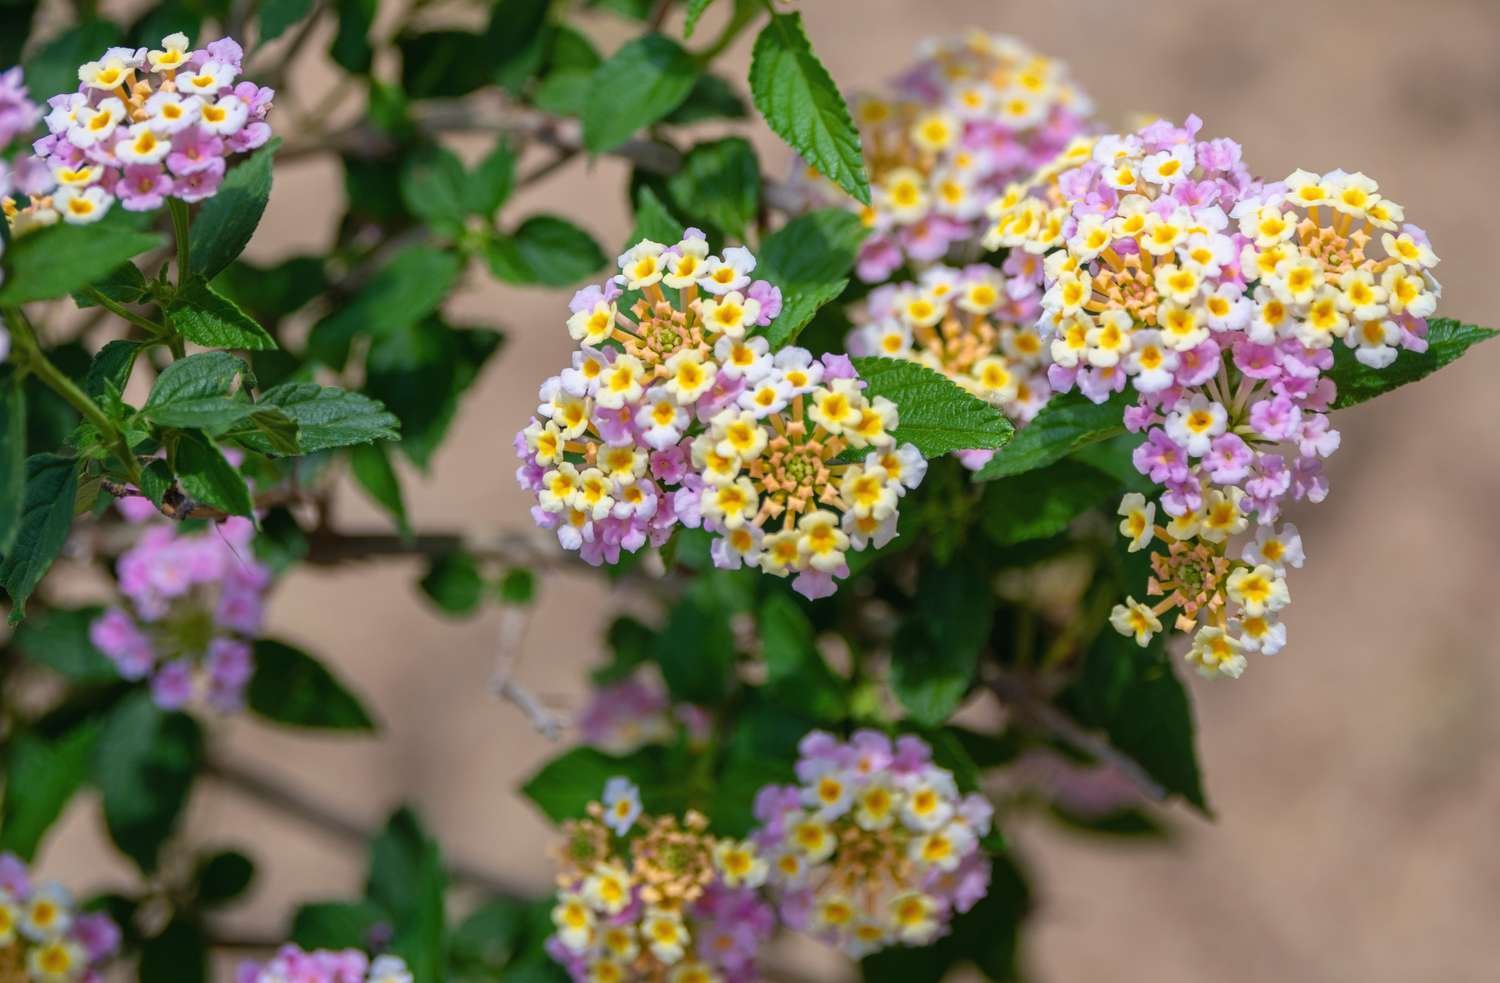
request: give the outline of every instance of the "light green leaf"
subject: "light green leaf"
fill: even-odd
[[[860,377],[868,383],[864,394],[871,399],[881,395],[895,403],[899,411],[899,422],[895,436],[898,441],[911,442],[928,458],[965,449],[993,449],[1005,446],[1015,432],[1013,426],[997,409],[958,386],[941,373],[906,360],[868,357],[853,360]]]
[[[863,204],[870,204],[870,188],[864,164],[860,137],[837,85],[813,52],[799,13],[775,14],[755,41],[749,77],[753,101],[772,129],[807,161]]]
[[[502,137],[488,155],[480,161],[471,175],[464,190],[464,204],[469,213],[491,219],[510,196],[514,187],[516,156],[506,138]]]
[[[763,241],[758,252],[759,263],[756,273],[776,285],[782,291],[783,311],[766,329],[766,336],[773,349],[792,343],[820,307],[842,293],[862,242],[868,231],[854,214],[841,209],[823,209],[799,216]]]
[[[1088,445],[1115,437],[1125,432],[1123,414],[1128,402],[1124,394],[1117,394],[1103,404],[1095,404],[1076,391],[1055,396],[1011,442],[975,475],[975,480],[986,481],[1017,474],[1046,466]]]
[[[0,561],[0,584],[10,596],[12,607],[8,622],[13,625],[19,624],[24,616],[26,602],[61,550],[72,524],[78,481],[78,461],[56,454],[36,454],[26,460],[24,499],[15,535],[10,549]]]
[[[194,279],[176,295],[168,309],[172,325],[188,340],[208,348],[255,350],[276,350],[278,344],[260,325],[233,302],[217,293],[207,283]]]
[[[691,91],[700,71],[696,61],[676,43],[662,35],[653,33],[629,41],[595,71],[583,114],[584,142],[590,153],[601,153],[614,149],[627,141],[639,130],[661,119],[684,101]]]
[[[281,142],[277,137],[230,170],[218,192],[204,203],[192,221],[189,237],[189,271],[209,281],[241,254],[251,239],[267,206],[272,186],[272,159]]]
[[[636,193],[635,227],[630,240],[626,245],[626,250],[641,240],[649,240],[667,244],[675,243],[680,239],[685,227],[683,223],[673,216],[666,206],[649,186],[642,185]]]
[[[253,510],[253,504],[244,478],[207,436],[197,431],[189,430],[182,432],[177,439],[173,461],[183,490],[195,500],[233,515],[250,516]]]
[[[93,225],[58,224],[35,231],[12,242],[2,258],[7,270],[4,284],[0,286],[0,305],[15,306],[30,302],[67,296],[96,282],[107,280],[119,266],[140,254],[162,245],[162,236],[138,229],[139,217],[126,213],[111,214]]]
[[[264,392],[255,406],[278,408],[298,425],[298,445],[302,454],[381,440],[399,439],[399,422],[379,402],[361,394],[315,384],[291,382],[282,384]]]
[[[433,147],[406,163],[401,172],[400,185],[403,200],[410,211],[437,231],[454,237],[462,231],[468,211],[465,204],[466,189],[470,180],[462,163],[456,155],[443,147]]]
[[[254,382],[248,364],[242,359],[226,352],[207,352],[180,359],[169,365],[157,378],[141,412],[148,419],[160,425],[178,428],[199,428],[218,432],[239,422],[256,410],[243,391]]]
[[[684,25],[684,38],[691,38],[699,20],[704,12],[714,0],[687,0],[687,6]]]
[[[1494,337],[1500,332],[1446,318],[1429,320],[1428,350],[1420,354],[1404,350],[1399,352],[1394,363],[1382,369],[1374,369],[1359,362],[1351,349],[1341,345],[1335,348],[1335,366],[1328,376],[1337,386],[1337,395],[1332,408],[1339,409],[1358,404],[1423,378],[1453,362],[1474,345]]]
[[[668,186],[676,204],[685,213],[700,216],[735,238],[743,238],[746,225],[754,220],[759,209],[761,177],[755,152],[750,143],[739,136],[698,144],[685,157],[681,169],[669,179]]]
[[[376,726],[358,699],[323,665],[310,655],[283,643],[268,639],[260,639],[254,644],[255,670],[247,688],[246,700],[249,708],[267,720],[291,726],[346,731],[373,731]]]

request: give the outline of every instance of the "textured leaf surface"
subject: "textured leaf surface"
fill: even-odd
[[[281,141],[277,137],[230,170],[218,192],[204,203],[193,220],[189,237],[189,271],[208,280],[212,279],[242,253],[263,216],[272,189],[272,160]]]
[[[966,449],[993,449],[1005,446],[1015,429],[999,410],[961,388],[940,373],[909,361],[876,357],[853,359],[856,369],[867,384],[866,397],[883,396],[893,401],[899,409],[898,441],[913,443],[927,458]]]
[[[387,411],[381,403],[364,395],[313,383],[286,383],[265,391],[256,406],[275,406],[297,423],[298,429],[298,446],[303,453],[399,438],[399,424],[395,416]]]
[[[1023,473],[1052,463],[1083,447],[1124,433],[1123,414],[1128,404],[1124,394],[1117,394],[1104,404],[1096,405],[1077,392],[1055,396],[1030,423],[1020,430],[1010,443],[976,474],[976,480],[984,481]]]
[[[1332,407],[1338,409],[1358,404],[1426,377],[1456,360],[1472,346],[1495,337],[1500,331],[1448,319],[1433,319],[1429,321],[1428,350],[1424,353],[1401,351],[1393,364],[1383,369],[1373,369],[1359,362],[1352,350],[1340,345],[1335,350],[1335,365],[1329,377],[1336,383],[1338,392]]]
[[[792,343],[819,308],[842,293],[867,231],[856,215],[841,209],[823,209],[799,216],[765,239],[759,248],[756,275],[765,278],[781,289],[784,309],[766,330],[766,337],[774,349]]]
[[[638,130],[659,120],[683,102],[692,90],[699,74],[697,62],[676,43],[660,34],[648,34],[627,43],[594,72],[583,114],[584,142],[592,153],[601,153],[614,149],[629,140]]]

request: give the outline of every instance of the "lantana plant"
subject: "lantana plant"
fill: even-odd
[[[516,0],[384,10],[366,1],[165,4],[124,25],[80,4],[76,23],[37,17],[30,1],[5,7],[0,56],[0,583],[8,619],[0,644],[0,979],[382,983],[498,980],[718,983],[799,977],[794,940],[823,942],[852,979],[933,982],[966,965],[997,981],[1020,977],[1034,892],[1010,825],[1028,811],[1098,833],[1150,835],[1209,810],[1183,671],[1238,678],[1255,655],[1286,654],[1260,672],[1296,672],[1298,644],[1285,630],[1292,576],[1316,539],[1306,508],[1332,494],[1322,464],[1341,445],[1334,414],[1438,370],[1496,332],[1444,316],[1434,243],[1372,177],[1317,168],[1258,177],[1256,147],[1202,135],[1198,117],[1127,127],[1096,112],[1085,91],[1132,84],[981,29],[922,44],[881,89],[846,98],[817,57],[799,11],[781,0]],[[410,804],[373,829],[235,753],[221,731],[273,725],[310,739],[375,731],[358,679],[285,638],[277,601],[300,568],[417,559],[434,648],[449,644],[447,620],[489,615],[500,626],[493,677],[468,689],[562,745],[516,790],[550,823],[555,879],[528,882],[499,867],[517,837],[500,829],[492,856],[455,862]],[[502,330],[452,319],[451,297],[479,278],[547,293],[554,315],[510,326],[568,351],[554,374],[510,379],[529,404],[515,419],[485,419],[491,450],[467,463],[480,494],[524,498],[502,531],[417,523],[406,501],[502,348]],[[241,905],[257,876],[281,896],[276,850],[239,817],[212,831],[182,819],[208,781],[369,850],[362,893],[301,899],[274,932],[249,932]],[[598,576],[618,603],[576,706],[537,693],[537,596]],[[343,177],[322,249],[265,263],[278,174],[307,159]],[[602,245],[592,216],[527,212],[534,188],[582,180],[568,164],[606,154],[629,166],[630,237]],[[131,876],[61,885],[58,821],[92,815]],[[351,485],[389,524],[361,526],[335,505]],[[751,49],[747,79],[725,77],[720,57],[743,39]],[[758,155],[762,128],[787,145]]]

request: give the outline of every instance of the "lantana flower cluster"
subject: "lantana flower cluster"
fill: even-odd
[[[925,271],[915,283],[887,284],[872,291],[845,346],[852,355],[905,359],[940,372],[971,393],[996,407],[1018,424],[1033,418],[1052,394],[1045,366],[1046,347],[1036,326],[1040,313],[1040,262],[1020,252],[1015,267],[1033,266],[1036,271],[1015,276],[981,263],[961,269],[937,265]],[[993,451],[975,450],[959,454],[966,465],[977,468],[991,458]]]
[[[689,704],[673,704],[665,685],[658,675],[639,670],[631,676],[598,686],[577,719],[580,740],[585,744],[613,754],[624,755],[648,745],[670,743],[683,728],[691,741],[701,741],[708,736],[710,720],[703,708]]]
[[[51,97],[44,120],[49,134],[33,144],[36,156],[46,165],[47,179],[23,189],[32,199],[24,211],[8,200],[5,209],[16,233],[61,221],[86,225],[102,218],[116,202],[129,211],[159,210],[169,197],[192,204],[215,195],[224,177],[228,158],[263,146],[272,136],[267,119],[275,92],[241,77],[243,50],[228,37],[194,50],[187,36],[178,32],[163,39],[159,49],[110,47],[99,59],[80,65],[78,90]]]
[[[236,970],[235,983],[374,983],[413,983],[414,977],[401,957],[381,954],[372,960],[364,953],[355,949],[306,951],[295,945],[289,944],[282,947],[272,959],[264,963],[245,961]]]
[[[50,177],[43,166],[33,158],[22,157],[14,161],[7,158],[6,152],[17,138],[25,136],[36,126],[41,117],[40,109],[30,98],[19,66],[0,72],[0,202],[6,201],[14,193],[30,194],[33,189],[44,190],[50,187]],[[4,361],[9,351],[9,335],[0,325],[0,361]],[[4,257],[5,240],[0,236],[0,260]],[[4,271],[0,268],[0,284],[4,284]]]
[[[941,260],[956,244],[976,242],[985,229],[985,207],[1009,182],[1018,181],[1057,155],[1076,136],[1090,128],[1092,105],[1062,63],[1035,52],[1016,38],[974,30],[961,36],[928,40],[919,51],[919,61],[895,81],[892,97],[869,96],[852,99],[872,186],[872,204],[861,211],[871,233],[864,243],[855,269],[865,282],[881,282],[906,263],[921,267]]]
[[[547,949],[577,983],[626,983],[630,981],[661,981],[665,983],[747,983],[756,979],[755,957],[775,929],[774,911],[755,892],[764,882],[768,868],[753,844],[712,836],[704,816],[691,811],[682,819],[644,815],[638,789],[623,777],[607,782],[602,802],[590,803],[588,818],[563,823],[564,842],[557,851],[559,896],[551,916],[557,931],[547,941]]]
[[[925,945],[946,933],[953,916],[967,911],[987,893],[992,865],[979,841],[991,831],[993,809],[980,794],[962,795],[951,772],[934,764],[929,744],[910,734],[893,741],[879,732],[863,730],[844,742],[825,732],[812,732],[801,741],[796,769],[799,785],[764,787],[756,797],[755,816],[762,825],[752,837],[769,862],[768,882],[779,897],[781,918],[790,927],[825,940],[857,958],[894,945]]]
[[[270,571],[253,558],[254,528],[247,518],[233,517],[205,530],[190,533],[173,524],[160,523],[145,527],[135,545],[120,557],[117,568],[118,587],[126,603],[107,608],[89,627],[92,644],[114,663],[122,677],[129,680],[149,679],[153,701],[164,709],[179,709],[197,696],[217,711],[232,712],[242,707],[244,692],[253,670],[252,641],[261,633],[265,592],[271,581]]]
[[[79,912],[69,891],[57,882],[34,882],[25,863],[14,854],[0,852],[0,979],[22,983],[101,983],[103,965],[119,950],[121,936],[118,926],[105,914]]]
[[[1057,391],[1076,389],[1098,404],[1129,388],[1126,427],[1146,436],[1134,455],[1135,466],[1163,488],[1155,502],[1133,493],[1121,502],[1122,530],[1134,551],[1161,544],[1151,556],[1150,605],[1129,598],[1112,612],[1114,627],[1145,645],[1175,608],[1175,627],[1194,636],[1188,659],[1207,675],[1239,676],[1250,652],[1273,654],[1286,644],[1280,613],[1291,600],[1284,575],[1304,562],[1300,536],[1281,516],[1290,501],[1320,502],[1329,491],[1322,464],[1341,440],[1328,421],[1337,388],[1327,374],[1341,344],[1366,366],[1385,368],[1402,348],[1420,352],[1441,289],[1431,272],[1438,261],[1424,232],[1363,173],[1296,171],[1281,182],[1253,180],[1234,141],[1198,139],[1200,120],[1191,116],[1183,127],[1158,121],[1131,135],[1100,138],[1086,161],[1027,187],[1012,188],[995,206],[987,246],[1017,248],[1046,258],[1041,328],[1049,348],[1049,379]]]
[[[898,409],[884,397],[867,398],[850,359],[788,346],[775,353],[755,330],[770,325],[782,308],[779,289],[754,278],[755,257],[741,246],[713,256],[701,232],[689,228],[674,246],[643,240],[619,257],[620,274],[604,284],[580,290],[571,303],[570,333],[580,344],[569,369],[543,383],[537,415],[515,439],[520,485],[537,496],[532,516],[590,563],[615,562],[621,554],[664,543],[678,525],[716,533],[711,555],[722,569],[749,565],[776,576],[793,576],[795,589],[810,597],[827,596],[846,572],[848,552],[882,545],[895,535],[898,502],[925,474],[925,464],[915,446],[895,444]]]

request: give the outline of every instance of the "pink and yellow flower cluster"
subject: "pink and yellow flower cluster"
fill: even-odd
[[[353,983],[413,983],[414,977],[403,959],[393,955],[382,955],[372,959],[358,950],[320,950],[306,951],[295,945],[288,944],[280,949],[273,958],[263,964],[248,960],[239,966],[234,977],[235,983]]]
[[[34,881],[25,863],[9,852],[0,854],[0,978],[19,983],[103,983],[102,966],[119,950],[121,938],[120,928],[105,914],[79,912],[70,892],[60,883]]]
[[[847,554],[893,538],[899,500],[926,472],[916,447],[896,444],[897,408],[883,397],[867,398],[849,359],[790,347],[774,352],[757,330],[771,324],[782,308],[779,289],[752,276],[757,261],[743,246],[712,255],[702,233],[690,228],[674,246],[643,240],[619,257],[620,274],[573,297],[569,330],[580,344],[570,368],[542,384],[537,414],[516,439],[519,483],[537,497],[533,515],[541,526],[556,530],[560,543],[592,563],[615,562],[622,553],[664,543],[679,525],[714,532],[713,559],[721,567],[753,566],[773,575],[795,577],[794,586],[809,597],[826,596],[847,571]]]

